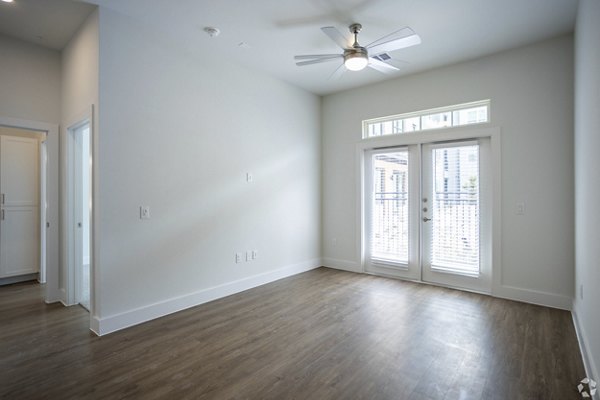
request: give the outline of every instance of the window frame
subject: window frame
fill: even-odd
[[[431,131],[442,129],[463,128],[467,126],[471,126],[487,124],[491,124],[491,99],[477,101],[423,110],[418,111],[362,120],[362,139],[365,140],[388,136],[401,135],[409,133],[413,133]],[[486,107],[486,120],[481,122],[466,123],[454,125],[454,112],[475,108],[478,107]],[[423,118],[442,113],[450,113],[450,126],[443,126],[423,129]],[[369,136],[370,130],[375,130],[375,124],[380,124],[390,121],[392,124],[399,122],[403,129],[399,132],[393,132],[386,134],[382,133],[383,130],[381,124],[379,129],[380,135]],[[412,119],[418,117],[418,129],[410,130],[404,129],[404,122],[408,119]]]

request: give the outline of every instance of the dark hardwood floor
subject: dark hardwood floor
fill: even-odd
[[[320,268],[102,337],[97,337],[88,331],[88,313],[79,306],[67,308],[57,304],[47,305],[42,302],[42,288],[35,284],[19,284],[0,288],[0,399],[430,399],[555,399],[559,400],[578,399],[576,384],[585,375],[570,314],[564,311],[431,286]]]

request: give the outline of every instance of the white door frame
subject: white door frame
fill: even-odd
[[[40,191],[40,264],[39,281],[46,284],[45,302],[49,303],[60,301],[58,250],[59,225],[58,220],[58,163],[59,129],[58,125],[54,124],[0,116],[0,126],[34,131],[42,133],[45,137],[40,143],[39,152],[40,161],[39,165]],[[49,190],[49,185],[54,186],[53,190]]]
[[[365,156],[370,150],[415,145],[419,146],[429,143],[486,138],[490,138],[491,154],[491,168],[492,190],[490,205],[492,211],[491,216],[491,285],[489,293],[501,285],[501,202],[501,129],[496,127],[488,127],[475,126],[455,128],[441,129],[433,131],[398,134],[364,139],[356,144],[356,173],[359,178],[356,195],[357,203],[357,225],[359,229],[356,246],[357,252],[356,256],[360,263],[362,272],[369,273],[366,269],[366,253],[365,249],[366,239],[365,235],[367,206],[365,202],[364,190],[366,186],[365,167]]]
[[[94,127],[93,120],[93,110],[92,109],[77,116],[76,121],[66,128],[65,142],[65,168],[64,172],[65,182],[64,186],[65,194],[63,220],[63,252],[66,265],[65,301],[66,305],[75,305],[79,303],[81,290],[80,286],[81,272],[77,265],[76,258],[77,240],[74,234],[76,221],[75,216],[75,186],[74,182],[75,176],[74,163],[76,155],[76,144],[75,131],[82,126],[87,124],[89,128],[90,151],[89,158],[93,160]],[[90,231],[89,239],[90,259],[90,320],[92,320],[94,305],[94,265],[93,228],[94,224],[93,213],[93,194],[90,195],[91,206],[89,211]],[[90,185],[93,191],[94,184],[93,161],[90,176]]]

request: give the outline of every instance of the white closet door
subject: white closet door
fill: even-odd
[[[38,140],[29,138],[2,136],[0,140],[0,203],[2,213],[0,223],[0,277],[20,275],[38,272],[39,268],[39,191]]]
[[[2,227],[0,234],[0,264],[2,271],[2,276],[14,276],[34,273],[38,272],[39,257],[38,240],[39,235],[38,231],[39,227],[39,212],[37,207],[13,207],[4,209],[4,219],[1,221]]]

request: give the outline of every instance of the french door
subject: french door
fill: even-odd
[[[366,151],[365,157],[365,271],[376,274],[399,277],[489,293],[491,282],[491,191],[490,151],[489,138],[448,142],[419,144]]]

